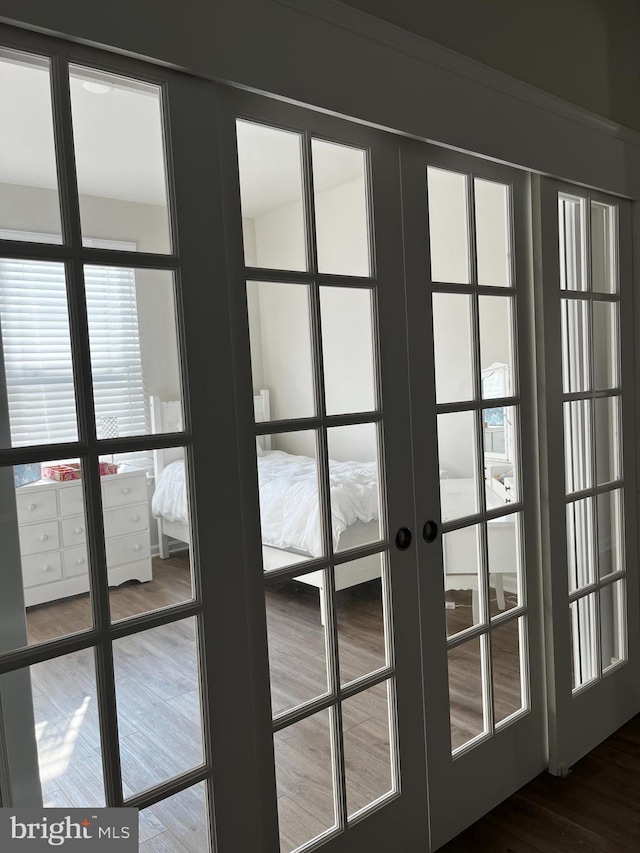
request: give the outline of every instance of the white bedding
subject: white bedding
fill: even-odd
[[[265,451],[258,458],[262,543],[278,548],[294,548],[316,557],[323,554],[315,458],[291,455],[282,451]],[[331,496],[333,548],[337,549],[340,536],[350,526],[359,521],[367,523],[379,518],[376,462],[330,462],[330,492]],[[186,490],[183,461],[179,460],[164,468],[157,481],[151,508],[155,517],[163,517],[170,521],[187,523]]]

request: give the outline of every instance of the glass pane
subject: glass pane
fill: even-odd
[[[247,294],[253,385],[255,395],[265,388],[269,393],[269,412],[265,411],[258,420],[274,420],[314,416],[315,410],[309,299],[309,289],[307,285],[264,282],[247,282]]]
[[[84,271],[97,434],[99,439],[104,439],[168,431],[165,424],[149,421],[148,399],[172,401],[178,410],[171,425],[174,431],[184,430],[181,408],[181,377],[173,274],[168,271],[96,266],[85,266]]]
[[[314,139],[311,143],[318,265],[318,272],[357,276],[370,276],[370,262],[366,170],[367,172],[366,153],[361,150]]]
[[[320,286],[319,290],[321,318],[326,413],[329,415],[373,411],[376,407],[375,371],[372,290],[361,288],[333,287]]]
[[[514,392],[513,375],[513,344],[512,340],[513,308],[513,299],[508,297],[479,296],[480,350],[482,377],[482,395],[485,399],[511,396]],[[456,329],[456,339],[459,334]]]
[[[573,687],[575,689],[597,677],[598,671],[596,649],[596,594],[591,594],[570,603]]]
[[[562,336],[562,349],[563,389],[565,393],[579,392],[589,390],[591,386],[590,373],[590,350],[588,332],[588,320],[589,302],[582,300],[574,300],[562,299],[561,304]]]
[[[0,53],[0,112],[3,130],[0,136],[0,239],[22,240],[62,244],[60,209],[54,139],[49,60],[1,48]]]
[[[389,640],[387,627],[389,618],[386,605],[388,581],[385,554],[377,554],[351,561],[335,567],[335,598],[341,683],[345,684],[381,668],[387,664],[386,644]]]
[[[30,666],[31,684],[40,780],[44,800],[53,806],[82,807],[86,806],[105,807],[101,754],[101,744],[97,703],[94,653],[91,648]],[[29,709],[23,705],[23,713],[30,717]],[[25,760],[30,757],[26,748]]]
[[[494,709],[494,720],[496,725],[525,706],[522,688],[522,674],[520,632],[524,627],[523,619],[517,619],[494,628],[491,633],[491,647]]]
[[[621,580],[600,589],[600,619],[601,641],[601,663],[603,671],[626,659],[626,628],[625,613],[626,609],[624,581]]]
[[[393,771],[390,723],[392,712],[391,681],[385,681],[342,702],[347,812],[350,817],[395,789]]]
[[[0,259],[0,320],[8,402],[8,423],[3,403],[0,425],[0,445],[5,447],[77,441],[78,436],[64,263]]]
[[[132,251],[167,253],[171,251],[171,244],[161,90],[159,86],[88,68],[70,66],[70,81],[74,144],[83,239],[83,245],[92,247],[94,238],[124,240],[134,244],[126,248]]]
[[[567,508],[567,555],[570,592],[594,582],[595,578],[594,555],[593,506],[593,497],[568,503]]]
[[[617,304],[593,301],[593,344],[594,366],[594,390],[600,390],[613,388],[619,386],[618,363],[617,319],[618,308]]]
[[[189,618],[115,640],[113,644],[119,736],[123,782],[129,797],[200,765],[203,760],[198,653],[195,618]]]
[[[265,595],[272,710],[274,716],[326,693],[328,688],[327,653],[327,640],[325,627],[324,592],[327,581],[325,570],[321,570],[266,588]]]
[[[120,620],[193,600],[193,575],[190,557],[190,500],[185,468],[184,449],[168,447],[152,451],[140,451],[135,454],[111,454],[101,457],[101,490],[112,621]],[[148,476],[153,470],[153,480]]]
[[[167,798],[140,812],[139,823],[140,850],[144,853],[209,853],[210,848],[208,827],[214,822],[209,820],[206,798],[205,782],[199,784]]]
[[[316,435],[312,430],[260,437],[256,443],[264,571],[269,571],[304,562],[312,558],[323,556],[325,552],[322,533],[316,452]]]
[[[436,381],[436,403],[445,403],[472,400],[475,396],[473,376],[473,344],[471,312],[471,297],[466,295],[443,293],[433,293],[433,326]]]
[[[560,283],[561,289],[583,291],[587,290],[587,279],[585,267],[586,242],[585,237],[585,199],[559,195],[559,238],[560,260]]]
[[[433,281],[455,283],[469,283],[470,278],[468,206],[468,179],[466,175],[428,166],[427,172],[431,271]]]
[[[483,662],[484,654],[481,648],[482,639],[478,637],[448,651],[448,668],[452,751],[454,751],[478,735],[488,730],[484,712],[483,685]]]
[[[330,473],[333,549],[337,552],[379,541],[383,532],[381,509],[382,504],[379,480],[378,447],[378,432],[375,423],[362,424],[329,428],[327,434]]]
[[[490,594],[490,612],[493,617],[522,604],[523,600],[522,590],[523,568],[522,561],[521,512],[489,520],[487,525],[488,563]]]
[[[621,456],[622,442],[620,409],[621,397],[612,397],[610,398],[600,398],[594,400],[595,423],[595,447],[597,484],[599,485],[619,479],[621,475]]]
[[[476,428],[475,413],[470,411],[441,414],[437,416],[439,466],[440,472],[441,512],[443,522],[472,515],[479,511],[476,448]]]
[[[480,285],[502,286],[507,287],[511,285],[511,263],[512,255],[510,241],[510,230],[511,220],[509,188],[501,183],[474,178],[476,226],[476,242],[478,281]]]
[[[623,546],[622,495],[621,489],[597,495],[598,543],[598,571],[601,578],[607,575],[624,569]]]
[[[591,275],[592,289],[597,292],[610,293],[616,292],[618,288],[616,261],[616,221],[615,217],[616,207],[591,200]]]
[[[329,710],[325,710],[275,733],[274,744],[281,853],[288,853],[337,825],[334,802],[332,740]]]
[[[86,545],[86,522],[79,460],[56,460],[19,465],[0,469],[0,529],[3,545],[2,591],[0,609],[0,621],[3,626],[3,650],[13,649],[63,637],[93,627],[93,621],[89,591],[90,586]],[[68,518],[65,509],[70,494],[75,498],[73,516]],[[64,482],[54,480],[64,470],[77,479]]]
[[[482,602],[484,598],[484,589],[481,554],[480,525],[475,525],[443,534],[444,589],[446,593],[445,608],[448,637],[479,623],[484,620]]]
[[[500,406],[482,410],[484,447],[484,462],[487,510],[492,510],[506,505],[519,499],[518,464],[518,429],[517,420],[518,406]]]
[[[298,134],[244,121],[236,121],[245,263],[249,267],[307,270],[303,199],[301,138]]]
[[[591,400],[580,400],[564,403],[565,481],[567,494],[587,489],[592,486],[592,457]]]

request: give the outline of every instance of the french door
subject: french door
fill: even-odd
[[[247,851],[436,849],[547,766],[544,679],[548,672],[551,769],[558,774],[637,710],[638,631],[628,203],[547,181],[539,181],[534,233],[543,280],[534,300],[529,178],[517,171],[112,55],[5,28],[0,30],[0,493],[3,561],[0,619],[0,795],[4,805],[139,807],[142,850]],[[542,648],[542,575],[546,577],[546,668]]]
[[[528,183],[521,173],[414,145],[262,99],[230,97],[223,159],[226,163],[230,241],[237,249],[232,282],[242,448],[248,537],[246,547],[257,672],[261,671],[264,796],[279,824],[281,852],[309,847],[387,849],[435,849],[546,767],[535,435],[535,401],[532,360],[530,246],[527,236]],[[361,497],[372,487],[365,470],[373,470],[376,512],[367,517],[343,477],[353,477]],[[363,598],[376,605],[372,634],[360,630]],[[353,521],[341,528],[343,496],[349,495]],[[301,483],[301,466],[311,472],[311,498]],[[429,783],[427,793],[421,757],[425,740]],[[417,616],[421,622],[420,665],[416,656]],[[278,850],[274,826],[269,843]]]
[[[550,697],[550,771],[566,775],[572,764],[637,713],[640,700],[638,677],[639,652],[634,413],[633,300],[631,269],[631,202],[547,179],[537,181],[537,206],[541,276],[538,303],[543,343],[539,368],[545,387],[544,426],[548,438],[544,451],[544,490],[549,499],[543,510],[543,535],[552,617],[548,629]]]
[[[532,362],[532,288],[527,227],[528,181],[525,173],[421,145],[405,146],[402,156],[408,322],[425,702],[425,720],[432,850],[445,842],[545,768],[546,757],[536,485],[535,383]]]
[[[222,137],[229,241],[235,250],[231,275],[238,384],[238,422],[242,480],[245,485],[245,550],[249,582],[260,771],[266,808],[264,850],[286,852],[301,848],[352,850],[424,849],[428,836],[419,629],[406,352],[397,148],[392,138],[313,113],[235,93],[230,95]]]
[[[238,820],[243,809],[258,814],[253,756],[244,583],[238,545],[242,536],[234,459],[233,390],[226,287],[214,285],[224,267],[213,85],[84,48],[3,28],[0,32],[0,109],[3,115],[0,266],[0,494],[3,554],[0,605],[0,792],[3,806],[62,807],[134,806],[140,810],[140,850],[260,850],[260,822]],[[175,543],[169,560],[160,560],[152,499],[161,491],[156,457],[169,454],[178,473],[183,541]],[[176,419],[151,431],[150,397],[172,401]],[[229,792],[242,790],[242,809]]]

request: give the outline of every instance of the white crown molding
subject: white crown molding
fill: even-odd
[[[581,124],[606,135],[640,147],[640,132],[634,130],[507,74],[421,36],[410,32],[394,24],[379,19],[368,13],[334,0],[271,0],[273,2],[324,21],[431,65],[488,87],[512,98],[519,100]]]

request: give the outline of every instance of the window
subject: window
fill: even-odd
[[[12,446],[75,441],[77,432],[69,333],[66,287],[63,264],[54,262],[0,259],[0,319]],[[134,270],[118,267],[88,266],[84,269],[98,438],[145,433],[148,418],[141,360]],[[132,244],[93,240],[92,246],[129,250],[135,248]],[[1,232],[0,237],[14,236]]]

